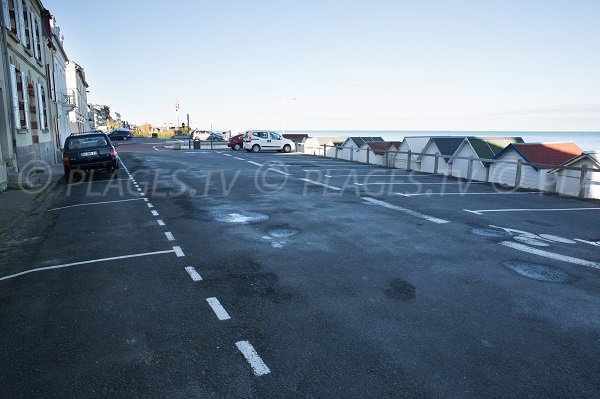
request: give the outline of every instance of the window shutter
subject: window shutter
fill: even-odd
[[[33,28],[33,40],[34,54],[36,59],[40,59],[41,61],[39,44],[38,27],[38,22],[36,17],[34,14],[33,19],[33,24],[32,22]]]
[[[28,93],[28,87],[27,80],[26,76],[24,72],[21,72],[22,81],[23,87],[23,94],[25,113],[24,111],[25,117],[25,121],[26,125],[25,128],[30,129],[30,119]]]
[[[2,1],[3,23],[4,27],[10,29],[11,25],[10,20],[9,8],[8,4],[8,0],[2,0]]]
[[[14,65],[10,64],[10,78],[11,88],[13,100],[13,108],[14,116],[15,128],[20,129],[21,127],[19,111],[19,105],[17,85],[16,68]]]
[[[41,85],[42,84],[36,83],[37,89],[37,93],[38,105],[40,112],[39,111],[39,116],[40,130],[46,130],[45,111],[43,93],[42,94],[43,89]]]
[[[16,12],[18,13],[17,18],[18,24],[18,35],[20,39],[20,41],[24,44],[26,43],[25,28],[23,9],[23,5],[22,1],[17,0],[16,3],[17,3]]]
[[[32,18],[32,13],[29,9],[28,14],[28,22],[27,20],[28,25],[29,37],[30,48],[33,47],[34,39],[33,41],[34,30],[34,26]]]

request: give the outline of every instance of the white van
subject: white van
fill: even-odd
[[[243,138],[244,145],[242,146],[249,152],[256,152],[270,150],[282,151],[288,153],[293,149],[294,144],[291,140],[284,138],[278,133],[272,131],[260,130],[252,130],[250,131],[246,131]]]

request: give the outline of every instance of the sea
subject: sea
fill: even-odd
[[[287,130],[286,133],[303,133],[313,137],[324,136],[362,136],[381,137],[386,141],[401,141],[404,137],[411,136],[465,136],[488,137],[522,137],[526,143],[545,143],[568,142],[574,142],[585,151],[600,150],[600,132],[560,132],[556,131],[552,132],[512,131],[414,131],[392,130]]]

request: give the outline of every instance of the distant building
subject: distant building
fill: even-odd
[[[416,160],[418,166],[413,169],[428,173],[435,173],[447,175],[451,174],[451,167],[448,162],[466,137],[431,137],[421,151],[421,155],[418,156]]]
[[[600,172],[588,171],[585,174],[582,187],[582,171],[560,168],[556,168],[550,172],[555,174],[557,178],[556,190],[559,194],[571,196],[580,196],[580,191],[584,198],[600,199]],[[560,166],[583,168],[584,166],[590,169],[600,169],[600,149],[593,151],[587,151],[580,155],[565,162]]]
[[[110,114],[110,106],[106,105],[91,104],[89,107],[91,124],[92,124],[92,128],[99,129],[106,127],[111,119]]]
[[[67,90],[72,93],[73,98],[68,100],[73,102],[75,106],[69,115],[71,133],[79,133],[89,131],[91,130],[91,124],[89,118],[87,95],[87,90],[89,86],[86,80],[84,69],[73,60],[69,60],[66,65],[66,74]]]
[[[481,159],[485,159],[490,160],[510,144],[524,142],[521,137],[490,137],[492,138],[466,137],[450,159],[450,163],[451,175],[455,177],[464,178],[479,181],[487,181],[489,169],[489,162],[481,161]],[[465,159],[466,158],[473,158],[473,160]]]

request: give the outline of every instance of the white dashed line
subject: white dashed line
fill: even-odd
[[[233,158],[239,160],[244,161],[244,159],[239,157],[235,157]]]
[[[142,189],[138,187],[137,190],[137,191],[141,192],[142,190]]]
[[[164,221],[159,219],[160,220],[157,220],[158,225],[161,226],[165,226],[165,225]]]
[[[185,269],[190,276],[192,280],[196,282],[198,281],[202,281],[202,277],[200,275],[195,269],[194,267],[188,266],[189,267],[185,267]]]
[[[269,168],[268,170],[278,173],[279,173],[286,176],[290,176],[291,174],[274,168]]]
[[[596,210],[600,210],[600,208],[593,208],[565,208],[545,209],[541,208],[527,209],[499,209],[477,210],[473,210],[463,209],[464,211],[480,215],[484,213],[497,212],[549,212],[572,211],[583,211]]]
[[[224,321],[222,320],[227,320],[231,319],[231,318],[227,312],[220,303],[217,298],[211,297],[212,298],[207,298],[206,300],[209,304],[219,320]]]
[[[223,155],[228,157],[232,157],[232,155],[228,154],[223,154]]]
[[[159,216],[159,214],[156,210],[152,210],[151,212],[153,216]]]
[[[131,199],[119,200],[110,201],[106,201],[90,203],[79,204],[49,209],[48,212],[65,209],[77,207],[88,206],[106,204],[125,202],[132,201],[141,200],[141,198],[135,198]]]
[[[252,161],[247,161],[248,163],[258,166],[263,166],[262,164]]]
[[[257,353],[252,345],[247,341],[240,341],[235,344],[250,365],[255,375],[258,376],[269,374],[271,371],[266,365]]]
[[[424,214],[420,213],[416,211],[401,207],[379,200],[369,197],[362,197],[363,200],[373,204],[381,206],[385,208],[397,211],[408,215],[427,220],[434,223],[441,224],[449,223],[449,221]]]
[[[547,251],[535,248],[522,244],[510,241],[503,241],[501,245],[524,252],[535,255],[552,259],[569,263],[600,269],[600,263],[582,259],[559,254],[554,253]]]
[[[164,233],[166,237],[168,240],[169,241],[174,241],[175,239],[172,233],[170,232],[166,232]]]
[[[304,178],[300,178],[299,180],[312,184],[319,186],[336,191],[340,191],[341,189],[341,188],[322,183],[312,180]]]
[[[441,192],[443,193],[419,193],[413,194],[395,193],[395,194],[406,197],[421,196],[436,196],[457,195],[514,195],[522,195],[541,194],[541,192],[506,192],[472,193],[467,192],[463,193],[447,193]]]
[[[153,204],[149,203],[147,203],[148,208],[154,208]]]
[[[182,247],[176,246],[172,248],[177,256],[178,257],[184,257],[185,255],[181,248]]]

